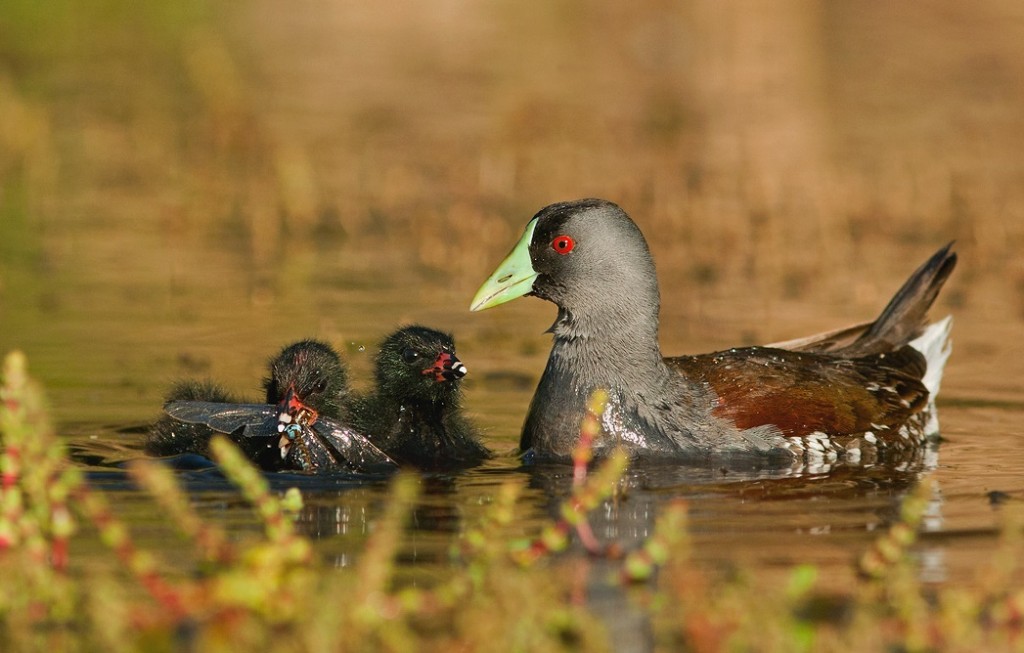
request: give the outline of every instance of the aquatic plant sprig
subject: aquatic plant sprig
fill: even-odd
[[[236,548],[230,543],[226,534],[222,529],[201,519],[193,508],[186,495],[176,481],[171,471],[162,464],[149,460],[136,460],[129,463],[128,471],[134,481],[149,493],[188,539],[194,542],[197,548],[208,561],[226,564],[235,560]]]
[[[929,504],[937,494],[937,481],[925,478],[902,502],[899,519],[859,558],[858,571],[868,581],[857,588],[855,605],[858,622],[884,625],[909,650],[992,650],[1003,634],[1012,638],[1024,635],[1024,591],[1019,588],[1020,557],[1024,550],[1024,511],[1015,505],[1001,513],[998,545],[986,564],[978,569],[975,582],[964,588],[953,585],[931,589],[922,587],[912,549],[919,536],[918,531]],[[988,646],[980,644],[990,637]]]
[[[428,602],[424,593],[415,591],[407,592],[403,600],[396,601],[389,597],[388,586],[393,570],[393,565],[406,521],[419,492],[418,480],[413,475],[400,473],[391,481],[388,504],[384,515],[376,524],[369,538],[362,558],[357,565],[356,572],[358,580],[357,615],[364,620],[372,621],[411,611],[421,611]]]
[[[297,538],[293,522],[285,512],[294,512],[301,508],[301,495],[297,489],[291,489],[286,493],[284,501],[280,500],[271,492],[266,478],[253,466],[239,449],[226,437],[217,434],[210,442],[210,451],[226,476],[241,492],[246,499],[254,506],[264,522],[266,534],[269,540],[276,545],[288,548],[295,546],[303,548],[295,543],[303,538]],[[302,557],[308,558],[310,551],[295,551]]]
[[[163,618],[171,623],[206,619],[215,614],[242,608],[259,612],[272,621],[291,615],[295,597],[310,581],[302,572],[312,556],[308,540],[297,535],[286,512],[301,505],[301,497],[291,490],[282,501],[271,495],[265,479],[254,470],[232,444],[224,440],[211,445],[226,474],[256,507],[264,522],[267,540],[247,547],[230,543],[221,530],[204,523],[194,513],[169,473],[150,461],[137,461],[129,471],[156,499],[206,558],[218,563],[209,576],[190,582],[171,582],[162,571],[154,555],[137,547],[127,527],[114,513],[105,495],[88,487],[80,470],[68,463],[63,446],[47,420],[41,390],[27,375],[24,356],[15,352],[5,361],[0,418],[5,452],[2,525],[5,545],[27,553],[33,563],[29,569],[35,588],[55,587],[55,579],[46,575],[48,569],[60,571],[67,565],[68,541],[74,529],[70,506],[95,526],[101,539],[158,604]]]
[[[622,554],[615,546],[603,546],[594,535],[586,516],[614,493],[628,465],[627,453],[618,447],[602,462],[594,473],[588,472],[588,464],[593,458],[593,443],[601,430],[600,419],[608,400],[608,393],[601,388],[593,392],[587,403],[587,412],[581,427],[581,435],[571,456],[574,463],[573,489],[569,498],[562,503],[559,511],[560,519],[545,527],[537,538],[529,542],[517,544],[512,554],[521,564],[528,565],[549,554],[562,551],[567,547],[570,533],[575,530],[584,548],[593,555],[616,556]]]
[[[71,491],[80,480],[80,474],[63,458],[63,450],[49,421],[41,388],[28,376],[26,359],[19,351],[5,357],[0,398],[0,561],[3,592],[0,596],[0,625],[9,632],[19,632],[18,623],[25,627],[21,632],[30,632],[39,615],[45,615],[54,625],[72,619],[76,609],[75,580],[66,573],[70,551],[70,539],[77,528],[70,511],[69,498]]]
[[[413,481],[400,475],[393,481],[387,512],[376,526],[357,571],[360,578],[361,598],[356,602],[365,619],[378,619],[387,614],[393,618],[400,614],[425,616],[458,607],[459,602],[488,585],[496,567],[511,561],[526,567],[547,555],[567,548],[570,532],[576,531],[585,548],[594,555],[617,557],[622,553],[614,547],[603,547],[594,536],[587,521],[587,514],[614,493],[627,465],[626,453],[618,449],[591,474],[586,465],[592,458],[593,443],[600,431],[599,417],[607,401],[607,392],[597,391],[589,404],[588,420],[581,426],[582,437],[573,457],[577,463],[572,494],[561,505],[559,519],[545,527],[539,536],[532,540],[518,540],[511,544],[496,535],[505,532],[514,519],[518,488],[511,483],[500,486],[494,503],[477,526],[468,528],[458,545],[453,547],[453,556],[466,565],[467,575],[456,574],[429,590],[407,588],[390,597],[384,590],[400,540],[401,528],[419,491]]]
[[[51,592],[52,588],[66,587],[60,578],[68,563],[70,538],[76,529],[70,503],[97,526],[101,538],[111,546],[125,565],[173,618],[182,618],[186,613],[183,597],[157,573],[153,558],[136,548],[123,525],[114,515],[105,499],[89,489],[80,470],[68,464],[63,443],[59,441],[47,416],[42,389],[28,376],[26,359],[21,352],[13,352],[5,358],[0,415],[0,429],[4,444],[4,483],[2,502],[5,508],[0,529],[13,536],[5,542],[8,547],[18,547],[28,555],[30,587],[35,587],[37,596],[46,598],[41,609],[63,610],[73,597]]]
[[[282,623],[293,619],[300,606],[299,598],[315,579],[307,566],[311,559],[311,549],[308,540],[296,534],[284,510],[302,502],[291,491],[284,502],[271,495],[266,481],[235,446],[224,438],[214,438],[210,446],[226,476],[239,487],[244,497],[255,505],[264,522],[265,540],[247,545],[231,543],[220,530],[201,521],[185,503],[185,499],[167,472],[151,462],[139,461],[131,466],[130,473],[148,489],[205,557],[216,564],[206,576],[189,582],[173,583],[160,572],[154,556],[137,548],[127,528],[113,513],[104,495],[91,491],[84,485],[75,493],[83,511],[98,528],[102,539],[117,555],[148,592],[162,607],[171,623],[218,622],[221,615],[235,614],[240,610],[259,615],[270,623]]]
[[[899,517],[859,558],[857,570],[869,581],[858,588],[859,599],[862,606],[876,606],[877,613],[862,611],[861,615],[870,615],[871,619],[887,618],[901,633],[910,650],[924,650],[931,638],[929,613],[930,609],[922,594],[910,552],[918,537],[918,530],[936,490],[935,481],[929,478],[922,481],[902,500]]]
[[[858,568],[861,574],[876,580],[884,577],[894,569],[896,565],[905,559],[905,554],[917,539],[917,530],[924,516],[929,501],[935,492],[934,480],[926,479],[911,493],[906,496],[901,505],[899,519],[864,552],[860,558]]]
[[[157,566],[157,560],[152,554],[137,547],[126,526],[114,513],[104,495],[92,491],[83,483],[76,488],[74,495],[77,509],[87,517],[97,529],[104,544],[109,547],[140,584],[161,607],[172,621],[180,621],[193,614],[193,602],[186,592],[166,579]]]
[[[971,636],[978,623],[987,624],[997,633],[1004,633],[1019,647],[1024,635],[1024,590],[1020,583],[1024,553],[1024,504],[1009,504],[1000,507],[998,516],[999,528],[999,540],[994,552],[976,574],[976,581],[965,588],[946,587],[938,596],[940,609],[934,630],[940,646],[959,642]]]
[[[588,467],[593,458],[593,444],[601,431],[600,416],[604,411],[609,398],[608,391],[598,388],[592,393],[587,402],[585,415],[580,428],[580,437],[573,449],[571,456],[573,464],[573,477],[574,485],[580,485],[585,481],[588,471]]]
[[[639,549],[630,552],[626,555],[622,566],[620,580],[627,583],[635,583],[649,580],[658,568],[668,562],[670,556],[688,559],[689,555],[688,522],[688,506],[685,501],[677,500],[666,505],[656,519],[653,535],[644,541]]]
[[[4,361],[4,381],[0,391],[0,427],[3,445],[0,466],[2,481],[0,495],[0,551],[22,542],[38,561],[47,562],[58,571],[67,567],[69,539],[76,528],[68,506],[68,495],[82,482],[78,470],[68,465],[48,417],[42,391],[28,375],[26,357],[20,352],[11,352]]]
[[[1014,577],[1022,568],[1021,561],[1024,556],[1024,504],[1013,503],[1000,506],[998,517],[1000,532],[998,543],[993,555],[989,559],[988,564],[981,569],[978,575],[978,588],[981,593],[993,596],[998,596],[1019,591],[1014,582]]]
[[[508,553],[507,541],[500,537],[495,537],[495,533],[505,533],[515,520],[515,504],[521,493],[520,486],[511,482],[503,482],[498,488],[491,505],[476,524],[468,526],[462,536],[452,547],[451,551],[453,560],[460,561],[469,561],[470,570],[477,569],[488,562]]]

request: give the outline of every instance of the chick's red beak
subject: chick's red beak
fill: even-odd
[[[295,393],[294,388],[289,388],[288,394],[278,405],[278,432],[282,434],[278,444],[281,451],[281,457],[286,459],[297,429],[311,425],[318,419],[318,412],[302,402],[299,396]]]
[[[458,380],[465,376],[468,370],[464,364],[453,354],[447,352],[443,352],[438,355],[433,365],[423,370],[422,374],[427,375],[432,375],[435,381],[439,383],[449,381]]]

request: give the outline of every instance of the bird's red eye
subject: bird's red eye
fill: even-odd
[[[552,248],[558,253],[564,255],[570,253],[573,249],[575,245],[574,241],[569,235],[559,235],[552,242]]]

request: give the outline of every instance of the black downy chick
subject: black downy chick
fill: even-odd
[[[215,431],[204,424],[183,422],[164,414],[148,431],[144,447],[146,453],[153,456],[168,456],[193,453],[208,457],[208,449],[209,441]],[[176,382],[165,398],[165,404],[182,401],[187,402],[211,402],[237,404],[239,400],[213,381],[184,380]]]
[[[363,465],[394,464],[368,442],[365,437],[343,425],[349,393],[346,370],[339,356],[329,345],[315,340],[305,340],[286,347],[268,364],[270,375],[264,380],[265,404],[240,404],[215,385],[186,382],[176,387],[169,397],[165,410],[168,414],[153,426],[146,445],[146,451],[159,456],[191,452],[207,455],[209,440],[216,432],[228,434],[252,460],[265,470],[291,469],[309,471],[359,468]]]
[[[376,359],[376,389],[374,393],[356,398],[352,403],[352,420],[357,430],[369,434],[374,444],[398,462],[424,469],[458,469],[476,465],[491,456],[490,451],[479,442],[477,429],[462,415],[460,382],[468,370],[456,356],[454,341],[450,335],[420,326],[408,326],[397,331],[383,341]]]

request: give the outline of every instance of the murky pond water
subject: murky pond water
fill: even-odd
[[[488,506],[499,483],[521,484],[521,532],[534,533],[569,487],[569,469],[522,467],[513,455],[525,411],[547,356],[552,306],[530,298],[478,314],[467,312],[471,294],[506,252],[533,211],[551,201],[603,194],[624,204],[650,238],[662,285],[662,345],[670,355],[792,338],[872,318],[909,272],[935,248],[956,237],[962,262],[932,313],[955,315],[954,346],[939,399],[943,443],[922,469],[859,468],[785,477],[669,467],[631,469],[622,495],[594,513],[592,523],[600,538],[633,546],[648,536],[661,506],[678,497],[689,501],[696,559],[711,566],[750,565],[770,573],[813,562],[836,588],[852,580],[853,560],[897,514],[900,499],[925,475],[938,481],[920,543],[920,574],[929,581],[967,582],[995,544],[993,490],[1024,501],[1024,292],[1020,96],[1003,90],[1019,73],[1021,38],[968,38],[991,32],[985,20],[849,9],[842,3],[824,3],[822,51],[801,52],[826,79],[788,86],[760,68],[761,52],[727,27],[741,24],[697,1],[678,12],[650,2],[646,9],[534,17],[510,6],[437,11],[407,3],[402,12],[332,7],[309,0],[284,16],[275,3],[247,2],[187,34],[173,64],[123,56],[135,45],[128,31],[93,48],[75,70],[58,63],[37,85],[54,89],[50,149],[25,149],[23,177],[12,173],[0,194],[0,352],[20,347],[48,390],[59,427],[95,484],[110,491],[142,542],[182,566],[167,523],[127,481],[120,464],[140,456],[144,427],[158,416],[164,392],[179,377],[213,377],[238,394],[256,399],[267,359],[285,344],[308,336],[327,339],[344,353],[357,387],[366,387],[377,340],[401,324],[418,323],[452,332],[468,369],[465,406],[498,457],[460,475],[428,475],[402,555],[412,579],[443,574],[450,543]],[[273,474],[274,488],[299,486],[307,501],[299,521],[323,558],[339,568],[352,565],[385,501],[386,478]],[[203,514],[240,532],[256,527],[252,514],[214,470],[195,460],[178,472]],[[644,632],[641,618],[591,560],[590,601],[622,633]],[[916,51],[920,89],[873,60],[904,61],[903,43],[933,32],[944,36],[937,61]],[[725,93],[704,76],[783,90],[774,112]],[[810,126],[791,140],[792,124],[767,118],[778,113]],[[618,48],[604,47],[610,24],[623,39]],[[1001,15],[1003,4],[992,1],[978,16]],[[756,136],[731,149],[732,138],[747,131]],[[709,45],[731,43],[728,58]]]

